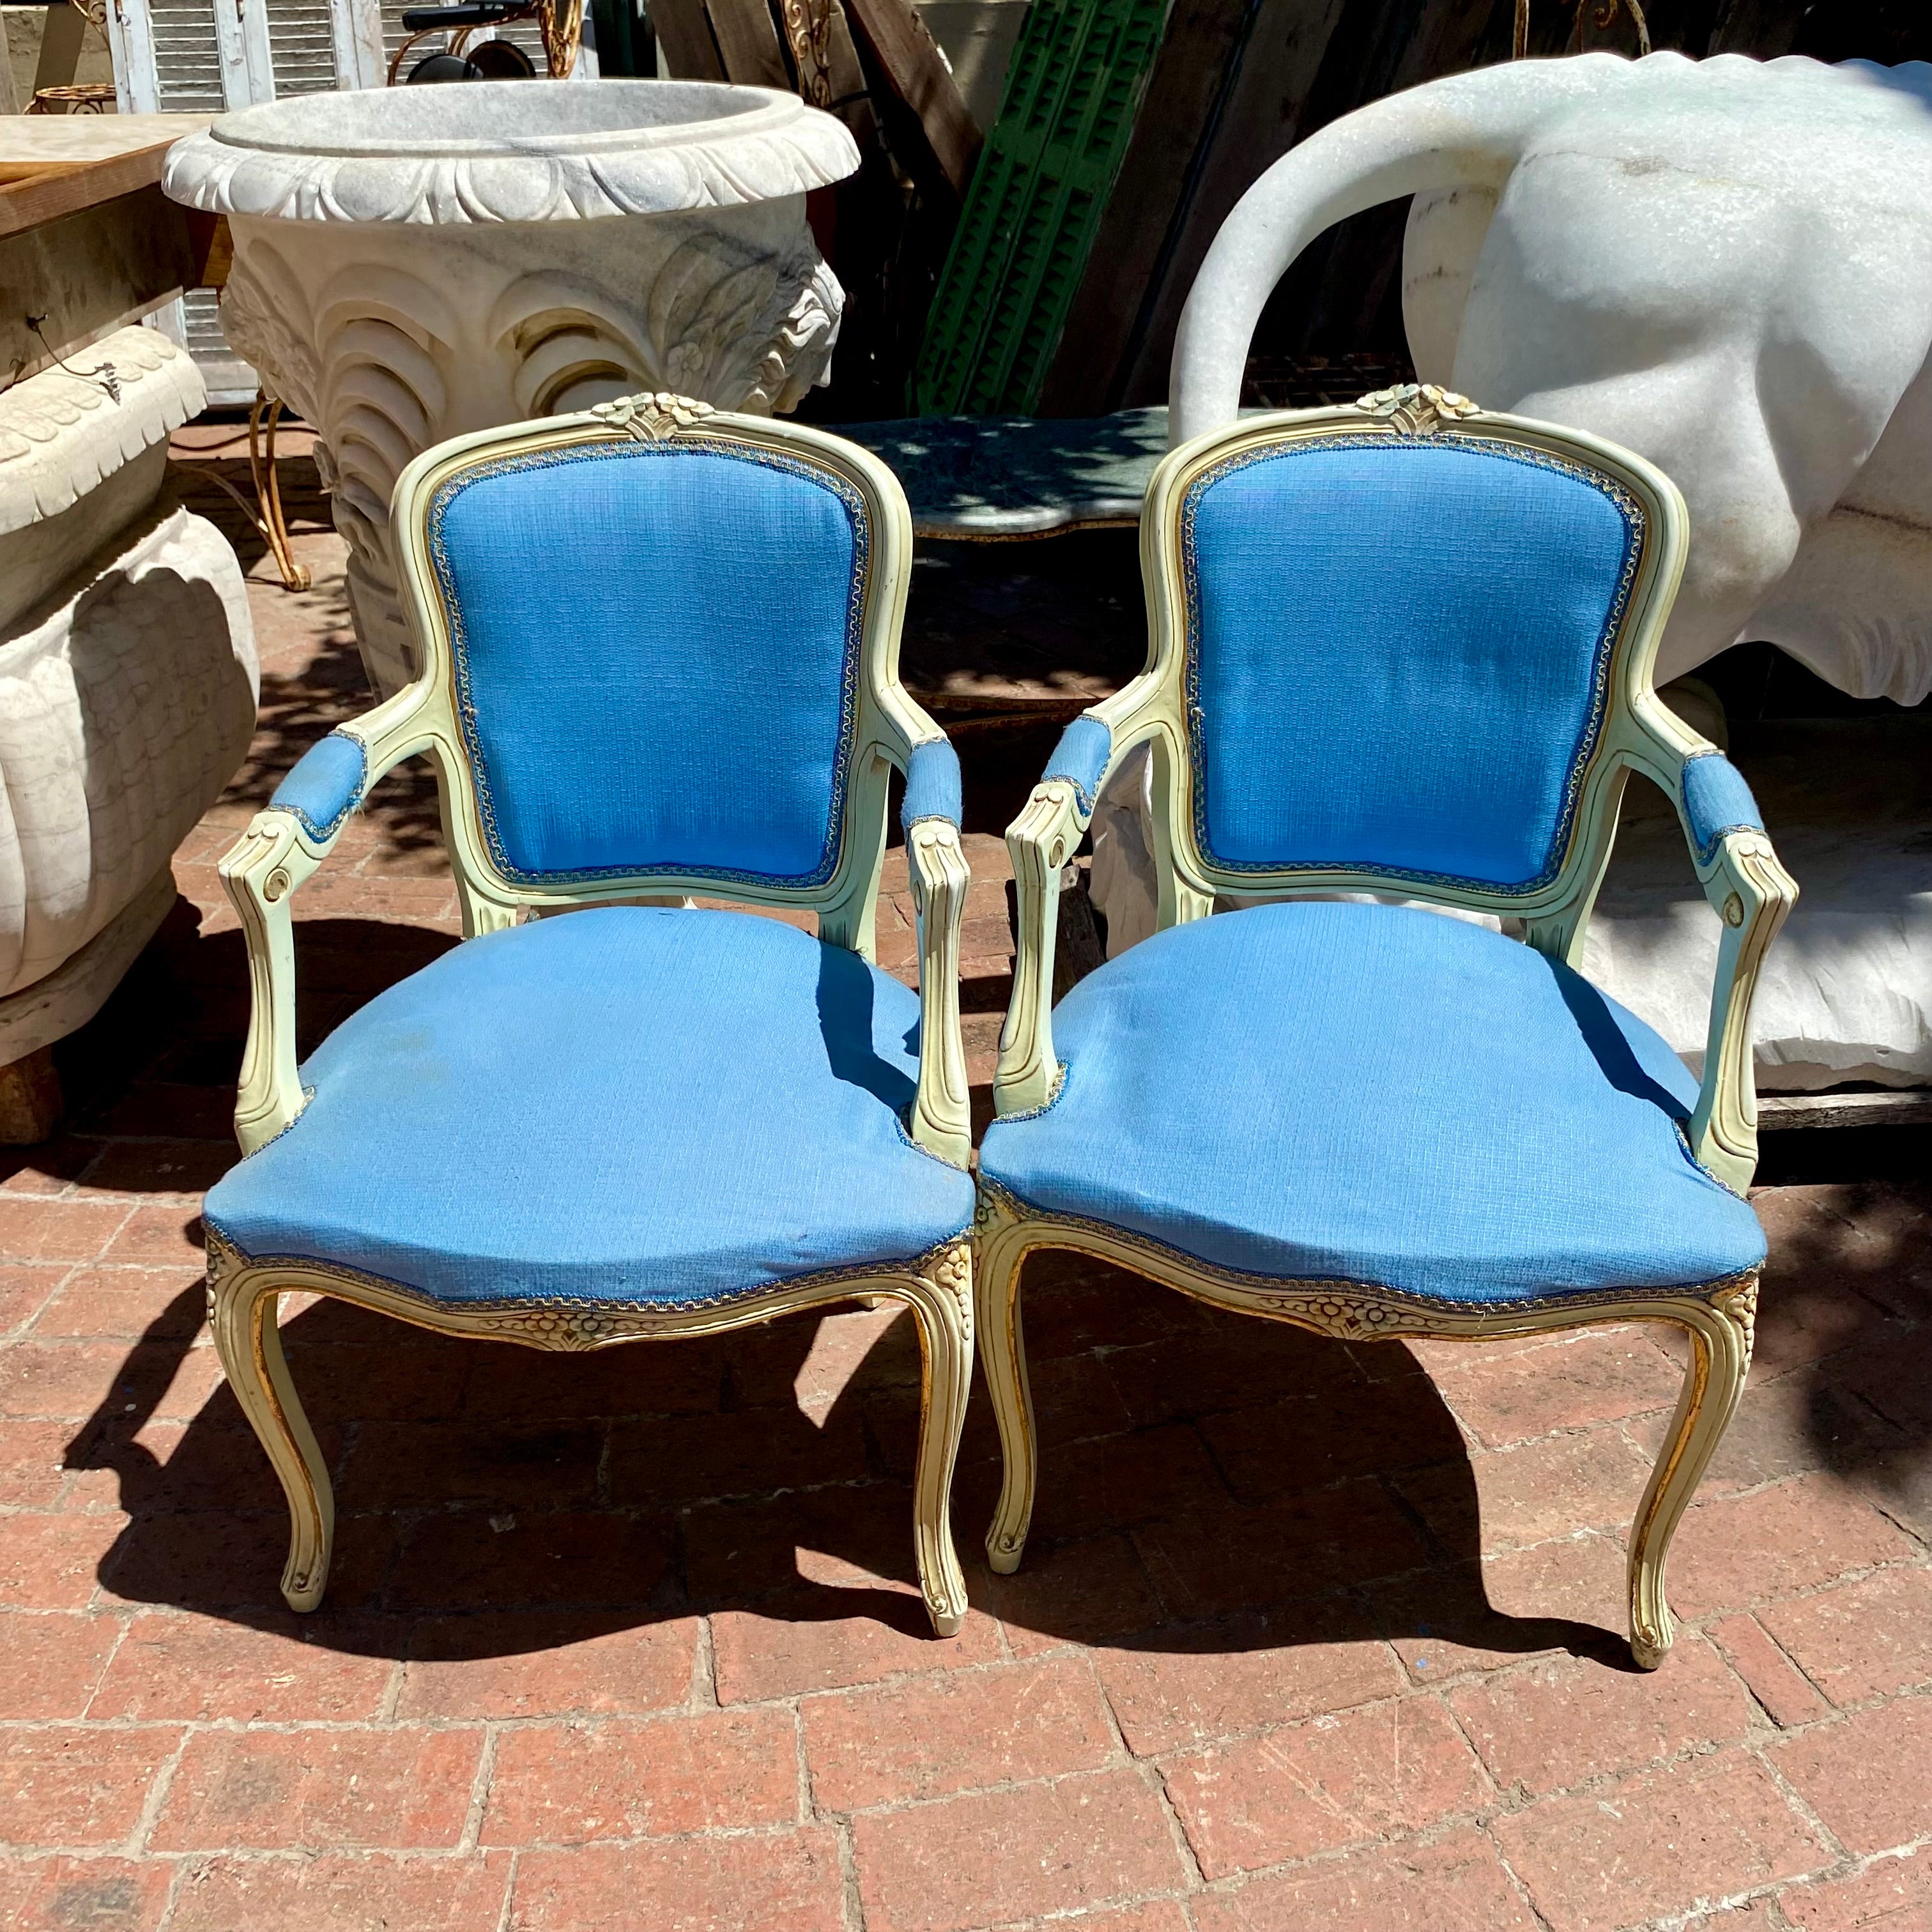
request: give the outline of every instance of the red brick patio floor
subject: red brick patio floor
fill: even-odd
[[[1662,1671],[1636,1673],[1622,1644],[1622,1541],[1678,1381],[1670,1342],[1633,1328],[1522,1345],[1346,1347],[1215,1314],[1108,1269],[1039,1262],[1028,1304],[1046,1451],[1041,1510],[1024,1570],[995,1580],[977,1558],[998,1474],[987,1405],[975,1396],[955,1504],[976,1609],[957,1640],[930,1640],[911,1583],[908,1486],[918,1364],[904,1322],[864,1311],[574,1359],[442,1340],[320,1304],[288,1320],[290,1360],[338,1473],[340,1546],[326,1607],[296,1620],[278,1602],[286,1520],[266,1463],[224,1387],[202,1316],[197,1193],[236,1157],[228,1119],[246,1001],[242,947],[214,862],[298,749],[359,703],[334,538],[304,530],[320,588],[290,597],[254,568],[266,698],[256,756],[180,854],[176,913],[107,1010],[62,1050],[70,1130],[0,1168],[0,1928],[571,1931],[710,1927],[919,1932],[1052,1924],[1082,1932],[1475,1932],[1931,1925],[1932,1672],[1932,1193],[1880,1183],[1768,1188],[1759,1198],[1773,1240],[1750,1393],[1676,1548],[1672,1593],[1684,1624]],[[308,1039],[454,941],[456,913],[424,784],[398,776],[297,902],[302,1014]],[[982,1079],[1010,970],[1000,846],[974,835],[966,1004]],[[902,895],[881,922],[886,963],[905,970],[912,941]]]

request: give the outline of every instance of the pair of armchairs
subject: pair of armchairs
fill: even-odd
[[[1736,772],[1654,698],[1650,667],[1684,557],[1682,503],[1660,474],[1598,441],[1408,389],[1342,410],[1250,420],[1174,452],[1156,477],[1142,526],[1153,638],[1146,674],[1073,724],[1009,839],[1019,886],[1018,956],[988,1130],[974,1178],[956,993],[964,865],[957,759],[896,675],[912,538],[902,493],[875,458],[824,434],[656,396],[452,441],[416,460],[398,484],[393,524],[424,671],[416,684],[310,749],[224,863],[248,944],[255,1000],[236,1120],[246,1157],[207,1198],[211,1315],[224,1367],[285,1486],[293,1526],[283,1591],[298,1610],[320,1602],[330,1560],[330,1483],[278,1344],[278,1298],[320,1292],[442,1330],[560,1349],[716,1330],[862,1295],[910,1306],[926,1365],[914,1509],[919,1576],[935,1630],[956,1632],[967,1607],[947,1506],[976,1334],[1006,1456],[989,1558],[1003,1571],[1020,1560],[1036,1476],[1018,1293],[1026,1255],[1048,1246],[1096,1253],[1202,1298],[1341,1336],[1510,1336],[1572,1323],[1652,1318],[1689,1330],[1692,1362],[1630,1544],[1633,1649],[1652,1666],[1670,1643],[1664,1552],[1742,1388],[1763,1239],[1743,1196],[1756,1152],[1747,1016],[1757,963],[1793,896]],[[436,767],[466,943],[364,1007],[297,1066],[290,902],[380,775],[414,754]],[[1573,970],[1630,770],[1675,795],[1726,939],[1701,1086],[1652,1033]],[[1111,761],[1146,742],[1156,774],[1165,929],[1051,1005],[1056,895]],[[919,994],[871,963],[891,770],[897,769],[920,932]],[[817,914],[819,936],[744,914],[638,903],[695,892]],[[1517,940],[1389,898],[1521,922]]]

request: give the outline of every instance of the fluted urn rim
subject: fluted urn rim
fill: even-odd
[[[777,90],[698,82],[618,80],[592,82],[522,80],[311,94],[270,102],[225,115],[169,151],[161,184],[170,198],[204,211],[236,216],[308,220],[448,224],[530,222],[673,212],[746,204],[797,194],[842,179],[859,165],[855,142],[837,118]]]

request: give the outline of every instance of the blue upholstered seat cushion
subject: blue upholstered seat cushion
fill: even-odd
[[[1372,904],[1305,902],[1250,908],[1159,933],[1080,982],[1055,1010],[1054,1044],[1067,1070],[1060,1096],[1041,1113],[995,1122],[981,1149],[982,1173],[1037,1208],[1104,1222],[1221,1266],[1274,1276],[1348,1280],[1461,1301],[1500,1303],[1574,1292],[1705,1282],[1756,1267],[1766,1251],[1754,1211],[1694,1162],[1680,1136],[1697,1087],[1661,1038],[1572,971],[1495,932],[1430,912]]]
[[[337,1029],[302,1069],[314,1097],[290,1129],[230,1171],[206,1198],[208,1224],[250,1256],[292,1256],[340,1264],[449,1300],[564,1295],[670,1303],[714,1298],[820,1271],[916,1257],[969,1226],[974,1201],[970,1178],[914,1145],[899,1123],[916,1082],[917,996],[854,955],[776,921],[732,912],[614,908],[584,910],[472,940],[378,997]]]

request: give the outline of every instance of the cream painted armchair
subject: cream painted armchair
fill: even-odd
[[[660,395],[458,439],[424,454],[400,478],[392,519],[422,674],[413,684],[309,751],[222,866],[247,938],[255,1000],[236,1118],[244,1156],[205,1205],[213,1332],[228,1378],[285,1486],[293,1526],[283,1592],[298,1611],[319,1604],[329,1570],[333,1518],[328,1474],[286,1367],[275,1315],[282,1294],[318,1292],[436,1330],[560,1350],[713,1332],[860,1297],[910,1306],[926,1362],[914,1512],[918,1573],[934,1629],[956,1633],[966,1609],[946,1500],[971,1369],[968,1115],[956,994],[964,895],[957,758],[897,677],[912,532],[899,486],[876,458],[831,436]],[[358,1011],[297,1066],[291,902],[382,773],[418,754],[436,769],[466,942]],[[892,767],[907,774],[904,823],[920,920],[921,996],[878,970],[871,956]],[[752,913],[634,903],[696,894],[817,914],[819,936]]]
[[[1008,838],[1018,885],[1019,953],[981,1166],[976,1270],[980,1345],[1005,1448],[1006,1480],[988,1545],[995,1570],[1018,1565],[1033,1505],[1036,1453],[1019,1316],[1022,1264],[1039,1247],[1072,1248],[1113,1261],[1203,1300],[1338,1336],[1504,1337],[1579,1324],[1657,1320],[1687,1329],[1692,1347],[1682,1400],[1638,1511],[1629,1552],[1632,1651],[1654,1667],[1672,1640],[1662,1578],[1667,1544],[1742,1392],[1765,1242],[1744,1194],[1756,1158],[1748,1016],[1759,963],[1795,897],[1737,772],[1656,699],[1652,664],[1684,560],[1685,514],[1676,488],[1650,465],[1603,442],[1411,386],[1346,408],[1248,419],[1184,444],[1156,472],[1142,523],[1151,650],[1145,674],[1073,724]],[[1656,1034],[1575,970],[1631,772],[1677,801],[1695,868],[1724,932],[1702,1086]],[[1142,744],[1151,750],[1161,928],[1050,1005],[1057,891],[1110,766]],[[1424,906],[1520,921],[1527,944]],[[1208,916],[1216,898],[1269,902]]]

